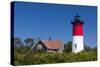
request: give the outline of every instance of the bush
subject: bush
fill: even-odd
[[[70,53],[71,51],[72,53],[72,41],[70,41],[66,44],[64,44],[64,52]]]
[[[43,64],[58,63],[73,62],[89,61],[93,61],[97,60],[97,48],[92,48],[88,51],[85,50],[81,52],[76,54],[74,53],[69,52],[57,53],[59,52],[52,53],[41,51],[33,52],[29,49],[28,48],[30,47],[20,47],[15,49],[14,57],[15,59],[14,58],[15,62],[15,65],[24,65],[39,64]]]

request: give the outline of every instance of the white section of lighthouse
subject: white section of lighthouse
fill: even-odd
[[[72,31],[72,39],[73,37],[72,44],[72,52],[77,53],[82,51],[83,49],[84,51],[84,43],[83,30],[83,26],[84,22],[82,21],[80,16],[78,15],[77,14],[74,18],[74,20],[72,22],[72,28],[73,26]]]

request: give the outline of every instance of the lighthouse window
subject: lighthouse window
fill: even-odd
[[[75,43],[75,48],[76,50],[77,46]]]

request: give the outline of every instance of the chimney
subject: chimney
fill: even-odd
[[[49,37],[49,40],[51,40],[51,37]]]

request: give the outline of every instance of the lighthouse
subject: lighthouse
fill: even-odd
[[[73,38],[72,43],[72,52],[77,53],[82,51],[83,49],[84,51],[84,43],[83,30],[83,25],[84,23],[79,15],[77,14],[78,15],[74,16],[74,18],[72,22],[71,21],[72,27],[72,40]]]

